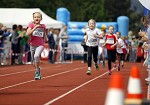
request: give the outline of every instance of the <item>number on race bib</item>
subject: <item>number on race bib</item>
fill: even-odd
[[[106,41],[104,39],[100,39],[100,43],[104,43]]]
[[[43,37],[44,33],[45,32],[41,32],[35,31],[33,32],[33,36]]]
[[[114,39],[112,38],[108,38],[106,42],[108,44],[114,44]]]

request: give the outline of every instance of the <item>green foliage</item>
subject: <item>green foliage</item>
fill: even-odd
[[[106,0],[105,2],[106,14],[107,18],[106,16],[106,20],[112,21],[116,21],[116,20],[118,16],[123,16],[121,15],[127,16],[128,14],[128,13],[130,6],[130,0],[123,0],[125,1],[119,0]]]
[[[140,22],[140,19],[141,15],[137,14],[133,11],[130,11],[130,0],[1,0],[0,7],[3,8],[39,8],[45,12],[47,14],[53,18],[56,19],[56,10],[61,7],[65,7],[66,8],[70,11],[71,15],[71,21],[87,21],[92,18],[99,22],[104,21],[116,21],[117,17],[123,15],[128,16],[130,20],[130,29],[135,30],[137,30],[137,28]]]

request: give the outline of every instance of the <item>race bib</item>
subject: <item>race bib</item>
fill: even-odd
[[[43,28],[37,28],[33,33],[32,35],[34,36],[43,37],[44,36],[44,32]]]
[[[106,42],[108,44],[114,44],[114,39],[112,38],[108,38]]]
[[[104,39],[100,39],[100,41],[101,44],[106,42],[105,41]]]
[[[94,46],[98,45],[97,40],[98,39],[91,39],[87,42],[89,42],[90,46]]]

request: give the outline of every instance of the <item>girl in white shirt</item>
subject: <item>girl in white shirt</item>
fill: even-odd
[[[88,46],[88,67],[87,74],[90,75],[91,73],[92,58],[93,55],[93,59],[95,64],[96,70],[99,70],[99,67],[97,63],[98,48],[98,40],[101,36],[99,35],[101,35],[101,31],[97,28],[95,28],[96,24],[95,20],[91,19],[88,21],[88,27],[85,31],[86,37],[85,41],[87,46]]]

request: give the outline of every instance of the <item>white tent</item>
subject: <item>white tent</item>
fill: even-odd
[[[139,0],[142,5],[146,8],[150,10],[150,0]]]
[[[55,20],[47,15],[41,10],[38,8],[0,8],[0,23],[2,23],[9,28],[11,28],[13,24],[22,25],[25,29],[29,23],[29,22],[33,21],[33,15],[31,15],[35,12],[41,12],[42,16],[43,19],[42,19],[41,23],[46,25],[47,28],[53,27],[54,28],[62,28],[64,24],[61,22]]]

